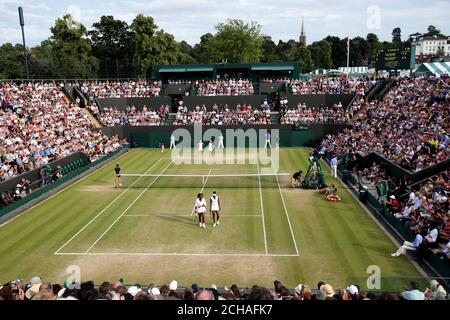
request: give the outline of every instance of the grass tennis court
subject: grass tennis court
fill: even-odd
[[[383,289],[399,290],[407,277],[420,277],[419,273],[405,257],[393,258],[388,255],[397,248],[347,190],[340,188],[341,203],[328,203],[317,191],[293,189],[289,186],[290,176],[261,175],[263,168],[255,164],[229,164],[217,165],[195,164],[176,164],[171,160],[169,151],[162,153],[158,150],[135,149],[0,227],[0,274],[2,283],[18,277],[28,279],[37,274],[47,280],[63,282],[67,277],[66,268],[71,265],[81,266],[81,280],[114,281],[123,277],[127,283],[168,283],[175,278],[181,286],[188,286],[194,282],[203,287],[214,283],[220,286],[236,284],[242,287],[258,284],[270,286],[276,278],[292,288],[299,283],[315,284],[320,280],[345,285],[357,281],[364,286],[367,266],[379,265],[382,278],[397,280],[385,281]],[[222,206],[220,225],[215,229],[207,212],[207,229],[200,229],[195,223],[195,216],[192,212],[196,194],[202,190],[208,200],[213,190],[218,192]],[[280,173],[291,173],[299,169],[306,173],[308,166],[308,149],[304,148],[280,149]],[[113,188],[113,168],[117,162],[121,165],[123,172],[137,175],[123,178],[123,187]],[[325,166],[327,183],[333,182]]]

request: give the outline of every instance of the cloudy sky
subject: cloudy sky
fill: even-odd
[[[321,39],[330,34],[342,37],[364,36],[370,32],[374,32],[383,40],[391,40],[391,30],[399,25],[404,37],[412,33],[425,31],[427,26],[432,24],[440,28],[443,33],[450,35],[450,0],[320,0],[284,0],[280,1],[268,0],[139,0],[132,1],[123,0],[0,0],[0,44],[6,42],[21,42],[21,33],[18,19],[17,6],[23,6],[25,17],[27,46],[34,46],[47,38],[50,34],[49,28],[54,24],[55,19],[69,13],[88,27],[102,15],[110,15],[129,22],[139,13],[153,16],[160,27],[173,34],[178,41],[185,40],[192,44],[196,44],[202,34],[214,31],[214,25],[229,18],[238,18],[247,21],[257,21],[262,25],[264,33],[271,36],[275,41],[293,39],[298,39],[302,17],[304,17],[308,43]]]

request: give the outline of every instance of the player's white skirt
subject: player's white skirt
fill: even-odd
[[[214,203],[211,207],[211,211],[219,211],[219,206],[218,205],[214,205]]]

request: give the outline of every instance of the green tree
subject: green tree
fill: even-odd
[[[130,44],[133,37],[133,33],[130,28],[130,27],[125,21],[117,20],[112,16],[101,16],[100,21],[93,23],[93,29],[88,33],[91,38],[93,51],[94,55],[100,59],[106,58],[115,59],[120,59],[127,58],[132,56],[132,47]]]
[[[183,40],[179,43],[179,47],[181,52],[186,54],[191,55],[193,54],[194,49],[190,44]]]
[[[143,14],[139,14],[132,22],[131,27],[134,33],[133,42],[134,50],[133,63],[137,66],[139,70],[141,75],[146,75],[149,70],[151,71],[155,65],[154,56],[154,52],[156,51],[154,38],[158,27],[155,23],[153,18],[148,16],[144,16]]]
[[[96,73],[98,68],[98,60],[92,54],[91,42],[87,37],[87,29],[80,23],[75,22],[70,15],[66,15],[62,18],[58,18],[55,22],[55,26],[50,28],[52,34],[49,40],[49,44],[51,47],[51,57],[53,74],[55,78],[89,78],[96,77]]]
[[[205,55],[206,62],[212,63],[216,63],[222,60],[226,60],[230,63],[240,63],[259,62],[263,54],[262,44],[263,40],[261,33],[261,26],[255,22],[245,23],[241,20],[236,19],[234,20],[228,20],[227,23],[220,23],[215,26],[216,34],[206,42]]]
[[[178,44],[181,52],[180,60],[182,64],[193,64],[198,63],[196,59],[192,56],[194,56],[194,49],[190,44],[183,40]]]
[[[437,29],[435,26],[431,25],[427,28],[427,32],[426,35],[431,36],[443,36],[441,32],[441,30]]]
[[[277,51],[276,49],[277,54],[279,57],[279,61],[285,62],[290,60],[295,50],[299,45],[295,40],[291,39],[286,42],[280,40],[277,45]]]
[[[325,40],[320,40],[322,41],[317,41],[312,43],[308,48],[310,50],[313,62],[313,69],[319,68],[330,69],[333,65],[331,54],[332,54],[332,48],[329,42]]]
[[[396,27],[392,32],[392,42],[394,46],[395,47],[400,48],[402,44],[401,35],[401,29],[398,27]]]
[[[293,50],[293,52],[291,58],[292,61],[298,62],[300,68],[300,72],[305,73],[311,72],[312,70],[313,63],[311,53],[303,44],[302,44]]]
[[[196,44],[193,48],[192,57],[198,61],[200,63],[209,63],[210,61],[217,62],[219,58],[217,56],[213,57],[209,57],[208,54],[217,54],[211,50],[210,48],[208,52],[208,47],[212,47],[213,45],[212,41],[214,40],[214,36],[210,33],[205,33],[207,34],[202,35],[200,39],[200,43]]]
[[[167,64],[167,65],[180,63],[182,53],[180,50],[179,45],[175,40],[173,35],[164,31],[163,29],[157,31],[155,35],[154,58],[156,64]]]
[[[360,37],[356,37],[353,39],[351,39],[350,46],[350,62],[351,66],[361,66],[366,65],[368,64],[369,54],[369,47],[367,42],[365,38]]]
[[[178,62],[181,64],[198,64],[197,60],[196,60],[190,55],[186,54],[182,52],[181,51],[179,57]]]
[[[339,37],[333,36],[327,36],[324,40],[328,41],[331,45],[332,51],[332,67],[335,68],[346,66],[347,49],[346,40],[347,39],[340,39]]]
[[[53,62],[53,47],[51,41],[47,39],[48,40],[42,41],[40,45],[30,49],[30,61],[32,73],[33,77],[37,79],[46,79],[54,77],[57,72],[56,67]]]
[[[10,43],[4,43],[0,48],[0,79],[17,79],[22,78],[26,76],[25,71],[25,66],[23,54],[23,46],[19,44],[13,45]]]
[[[382,46],[379,40],[378,36],[373,33],[369,33],[368,35],[367,33],[366,39],[368,47],[369,54],[368,59],[369,57],[369,61],[368,61],[370,66],[373,66],[376,60],[377,52],[381,47]]]
[[[133,41],[134,49],[133,63],[138,67],[141,76],[152,76],[156,68],[156,65],[163,64],[167,65],[180,63],[180,61],[193,61],[180,51],[179,45],[175,40],[173,35],[165,32],[162,28],[159,30],[152,17],[139,14],[133,21],[131,27],[134,33]]]
[[[445,53],[444,49],[440,48],[439,48],[436,53],[436,55],[438,58],[442,58],[445,57]]]
[[[277,52],[277,46],[274,42],[270,36],[264,35],[263,38],[262,43],[263,55],[261,58],[261,62],[276,62],[280,61],[280,58]]]

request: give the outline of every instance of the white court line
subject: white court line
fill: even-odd
[[[208,173],[208,175],[205,180],[203,184],[202,188],[200,192],[201,193],[203,192],[208,179],[213,169],[210,169]],[[195,210],[195,205],[190,215],[191,217],[194,214]]]
[[[261,183],[261,179],[260,170],[259,161],[257,162],[258,178],[259,188],[260,200],[261,210],[263,229],[263,233],[265,249],[265,254],[268,255],[268,248],[266,232],[265,224],[264,211],[263,201]]]
[[[189,217],[192,215],[186,214],[131,214],[127,215],[122,216],[124,217]],[[260,214],[247,214],[249,215],[241,214],[232,214],[230,215],[222,215],[219,217],[262,217],[262,215]]]
[[[168,171],[178,171],[176,170],[183,171],[205,171],[209,169],[205,168],[202,168],[204,169],[198,168],[172,168],[167,170]],[[222,169],[218,168],[214,168],[215,171],[233,171],[231,172],[240,171],[252,171],[257,170],[256,168],[240,169],[236,169],[228,168]]]
[[[55,254],[59,252],[61,250],[66,246],[76,237],[84,230],[94,221],[108,209],[114,203],[123,195],[135,184],[142,178],[143,177],[139,178],[134,182],[126,189],[121,193],[113,200],[102,210],[92,219],[84,226],[74,235],[56,251]],[[149,171],[155,166],[163,159],[161,158],[151,166],[145,173]]]
[[[26,213],[27,212],[42,204],[61,193],[65,191],[69,188],[88,178],[90,176],[102,169],[103,169],[109,164],[113,161],[115,161],[130,153],[126,151],[118,157],[114,159],[107,159],[105,163],[91,172],[80,179],[71,183],[67,185],[57,192],[49,197],[47,197],[39,202],[8,220],[1,224],[0,223],[0,228]]]
[[[98,252],[93,253],[89,252],[79,253],[73,252],[75,253],[55,253],[56,255],[79,256],[197,256],[212,257],[216,256],[219,257],[224,256],[247,257],[298,257],[298,254],[274,254],[252,253],[166,253],[138,252],[134,253],[130,252],[110,252],[112,253],[102,252],[98,253]]]
[[[167,167],[162,171],[161,171],[160,175],[155,178],[147,187],[147,188],[142,191],[138,196],[121,214],[97,239],[86,251],[86,253],[90,253],[89,252],[103,237],[117,222],[124,215],[142,196],[153,184],[168,168],[171,164],[172,166],[172,160]]]
[[[244,173],[240,174],[216,174],[212,175],[208,174],[208,176],[215,177],[245,177],[276,176],[289,176],[292,174],[288,173],[280,173],[276,174],[266,173],[252,173],[250,174]],[[205,177],[205,174],[164,174],[163,177]],[[161,175],[157,174],[136,174],[124,173],[120,175],[123,177],[139,177],[143,176],[150,177],[158,177]],[[214,169],[210,169],[210,171],[212,170]]]
[[[294,244],[297,256],[298,255],[299,255],[298,247],[294,235],[292,227],[288,213],[285,202],[283,194],[279,183],[278,176],[279,175],[275,175],[278,186],[278,187],[282,201],[282,202],[286,216],[288,223],[290,231]],[[272,161],[272,166],[275,172],[276,170]]]

